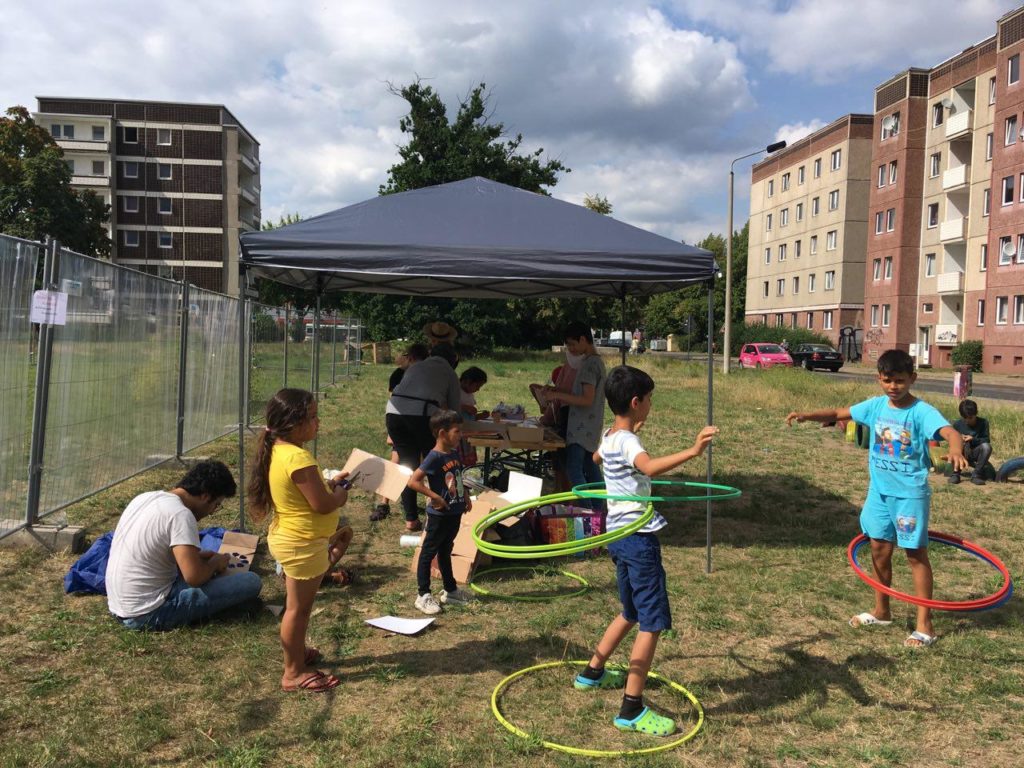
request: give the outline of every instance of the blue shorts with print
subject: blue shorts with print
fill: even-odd
[[[640,632],[659,632],[668,629],[672,626],[665,573],[662,563],[660,543],[656,534],[636,533],[608,545],[608,549],[616,568],[616,576],[622,608],[622,615],[628,622],[638,622]]]
[[[905,498],[882,494],[870,487],[860,518],[862,530],[868,537],[897,543],[899,547],[906,549],[917,549],[927,547],[930,497],[916,498]]]

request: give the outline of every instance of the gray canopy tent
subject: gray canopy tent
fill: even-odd
[[[250,277],[267,278],[283,284],[316,292],[318,300],[324,295],[347,291],[450,298],[614,297],[621,300],[624,312],[626,295],[646,296],[704,282],[708,289],[708,328],[713,328],[712,283],[719,270],[710,251],[679,243],[579,206],[475,176],[469,179],[375,198],[274,230],[241,234],[240,286]],[[709,332],[707,420],[712,424],[712,346]],[[707,570],[711,568],[711,503],[707,502]],[[244,416],[239,419],[240,474],[244,472]],[[707,452],[707,478],[712,481],[712,451]],[[240,370],[240,391],[244,384],[244,370]],[[240,335],[244,334],[244,322],[239,323]]]

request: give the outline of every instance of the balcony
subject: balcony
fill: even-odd
[[[254,206],[258,203],[258,199],[251,190],[244,186],[239,186],[239,192],[242,198]]]
[[[959,241],[963,241],[965,237],[965,232],[966,220],[963,216],[940,223],[940,241],[944,242]]]
[[[110,177],[107,175],[72,175],[71,182],[72,186],[89,187],[110,187]]]
[[[939,324],[935,326],[935,344],[938,346],[955,346],[958,342],[960,328],[960,324]]]
[[[963,293],[964,289],[964,273],[957,271],[940,273],[937,277],[937,294],[956,294]]]
[[[253,174],[257,174],[259,171],[259,166],[258,162],[243,153],[239,155],[240,162]]]
[[[970,166],[966,164],[951,168],[945,171],[942,178],[942,187],[944,191],[951,191],[966,187],[970,180]]]
[[[105,153],[109,153],[109,142],[105,141],[78,140],[70,139],[55,139],[57,145],[65,151],[83,151]]]
[[[968,132],[973,128],[973,110],[967,109],[950,115],[946,119],[946,140],[955,138]]]

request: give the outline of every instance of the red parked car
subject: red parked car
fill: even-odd
[[[739,368],[754,368],[758,369],[776,366],[793,366],[793,359],[779,344],[771,343],[751,343],[743,346],[739,356]]]

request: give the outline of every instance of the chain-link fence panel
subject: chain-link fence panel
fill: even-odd
[[[249,423],[262,423],[266,404],[274,393],[285,386],[285,363],[287,339],[285,310],[257,303],[251,304],[250,342]]]
[[[238,374],[239,334],[238,299],[190,286],[186,361],[183,451],[190,451],[238,428]]]
[[[33,394],[32,331],[29,314],[40,251],[38,244],[0,235],[0,536],[25,521]]]
[[[112,485],[175,455],[179,353],[179,309],[181,285],[62,249],[60,253],[56,284],[67,296],[67,323],[53,328],[53,346],[46,423],[40,514],[46,514]]]
[[[312,313],[306,317],[292,311],[289,327],[289,345],[287,377],[289,387],[310,390],[312,386],[313,332],[313,318]]]

